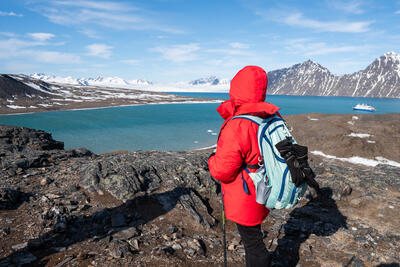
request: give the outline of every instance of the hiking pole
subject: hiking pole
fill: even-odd
[[[225,210],[223,198],[222,199],[222,219],[223,225],[222,223],[223,237],[223,241],[224,257],[224,267],[227,267],[227,260],[226,243],[226,237],[225,220]]]

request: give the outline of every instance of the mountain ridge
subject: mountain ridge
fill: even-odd
[[[400,98],[400,55],[394,52],[387,52],[376,59],[364,69],[350,74],[338,75],[334,75],[325,67],[316,62],[309,60],[294,65],[289,67],[270,71],[267,73],[268,77],[268,93],[274,95],[297,95],[330,96],[371,97],[396,98]],[[36,73],[25,76],[49,83],[66,84],[81,86],[117,87],[135,89],[140,88],[141,90],[167,92],[227,92],[229,89],[230,79],[221,79],[215,76],[209,76],[189,81],[185,81],[163,84],[141,79],[131,80],[126,80],[119,77],[75,78],[70,76],[62,77],[40,73]]]
[[[332,96],[372,97],[400,97],[400,55],[393,52],[388,52],[376,59],[364,69],[350,74],[338,75],[334,75],[326,68],[310,60],[292,66],[288,68],[281,69],[268,72],[269,84],[268,90],[270,94],[301,95]]]

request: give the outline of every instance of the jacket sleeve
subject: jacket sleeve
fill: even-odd
[[[243,153],[242,153],[237,134],[238,134],[235,129],[238,121],[232,121],[227,124],[221,132],[219,138],[215,155],[211,156],[208,161],[209,169],[211,174],[215,179],[220,181],[226,183],[232,182],[240,171],[243,164]]]

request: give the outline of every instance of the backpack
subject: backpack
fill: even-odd
[[[258,166],[257,172],[250,172],[246,166],[245,170],[249,175],[255,186],[256,198],[256,202],[265,206],[269,209],[289,209],[295,206],[305,193],[308,185],[303,181],[297,187],[292,180],[292,164],[290,170],[286,161],[287,157],[283,158],[275,145],[286,142],[290,145],[296,145],[296,142],[291,135],[287,127],[285,120],[275,114],[265,119],[249,115],[242,115],[233,117],[232,119],[244,119],[249,120],[259,125],[257,135],[259,148],[262,160],[262,165]],[[249,195],[249,191],[242,172],[243,187],[245,192]],[[308,149],[306,147],[298,146],[299,147]]]

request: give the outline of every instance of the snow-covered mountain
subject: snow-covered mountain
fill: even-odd
[[[210,76],[210,77],[193,80],[188,83],[191,85],[206,85],[210,86],[217,85],[229,85],[230,81],[231,80],[225,79],[220,79],[215,76]]]
[[[48,75],[41,73],[35,73],[30,75],[28,77],[50,83],[73,85],[78,86],[97,86],[102,87],[125,88],[137,89],[150,91],[167,92],[228,92],[230,80],[224,79],[220,79],[214,76],[212,76],[191,81],[182,81],[170,83],[154,83],[150,81],[140,79],[132,80],[127,80],[117,77],[108,77],[86,78],[73,78],[69,76],[65,77],[61,77],[52,75]]]
[[[47,82],[53,83],[66,84],[86,86],[98,86],[113,87],[117,87],[142,86],[147,86],[152,84],[152,82],[140,79],[136,80],[130,80],[128,81],[118,77],[107,77],[87,78],[74,78],[70,76],[64,77],[42,74],[44,73],[35,73],[30,75],[30,77],[41,80]]]
[[[393,52],[388,52],[375,60],[363,70],[350,74],[338,76],[333,74],[326,68],[317,63],[310,60],[289,67],[268,72],[268,94],[295,95],[339,96],[370,97],[400,97],[400,55]],[[144,80],[130,80],[128,81],[118,77],[78,78],[53,76],[42,74],[32,74],[31,77],[37,79],[47,82],[62,84],[69,84],[83,86],[92,86],[128,88],[164,92],[228,92],[229,88],[230,80],[226,79],[220,79],[214,76],[181,82],[169,83],[154,83]]]
[[[388,52],[375,60],[363,70],[350,74],[339,76],[334,75],[327,69],[317,63],[310,60],[290,67],[269,72],[268,75],[269,80],[268,93],[271,94],[296,95],[340,96],[369,97],[400,97],[400,55],[393,52]]]

